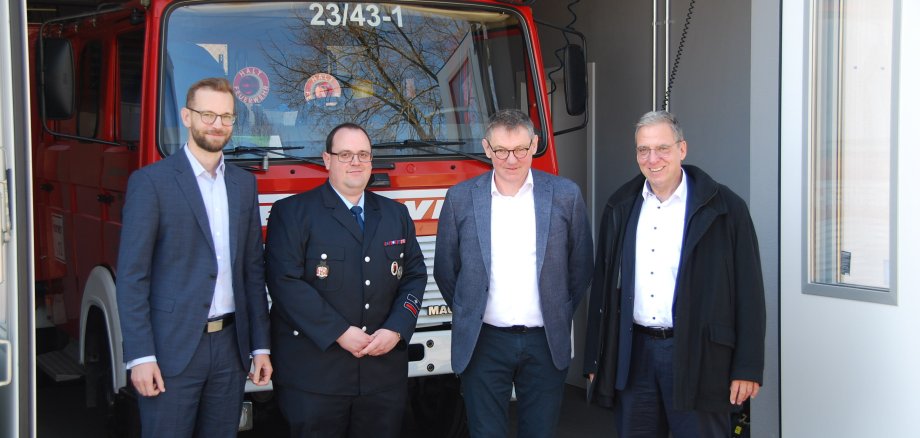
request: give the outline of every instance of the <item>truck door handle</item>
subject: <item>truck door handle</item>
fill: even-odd
[[[39,187],[41,191],[49,192],[53,191],[54,188],[52,184],[48,183],[41,183]]]
[[[112,195],[108,194],[100,194],[97,196],[97,200],[101,203],[110,204],[114,201],[114,197]]]

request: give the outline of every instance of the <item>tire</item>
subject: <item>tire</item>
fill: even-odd
[[[409,379],[409,396],[406,422],[404,428],[406,432],[405,436],[432,438],[465,438],[469,436],[465,407],[461,392],[458,378],[453,375],[442,375],[438,376],[424,377]]]
[[[88,408],[98,408],[104,410],[107,436],[114,438],[137,438],[141,437],[139,414],[135,394],[127,388],[120,388],[117,394],[113,386],[113,379],[112,358],[104,322],[98,317],[87,327],[85,350],[85,384],[86,404]]]

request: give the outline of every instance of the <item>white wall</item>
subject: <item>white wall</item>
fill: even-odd
[[[915,225],[920,209],[915,194],[920,184],[920,174],[912,164],[920,162],[915,125],[920,113],[914,101],[920,91],[915,79],[920,77],[920,63],[914,54],[920,38],[916,23],[920,16],[920,5],[914,0],[901,1],[901,21],[898,149],[896,163],[897,225],[894,231],[897,259],[896,277],[891,281],[898,294],[897,306],[802,294],[802,283],[806,261],[803,257],[804,219],[804,167],[808,30],[807,8],[798,2],[785,2],[783,9],[782,55],[781,186],[782,211],[780,221],[781,249],[781,350],[782,432],[785,437],[855,437],[915,436],[920,403],[916,395],[920,392],[920,293],[920,286],[913,276],[920,263],[920,229]]]

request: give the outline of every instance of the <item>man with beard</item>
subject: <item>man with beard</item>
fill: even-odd
[[[263,272],[261,227],[255,178],[251,174],[224,162],[222,150],[230,139],[235,116],[232,89],[226,78],[208,78],[191,85],[181,116],[190,136],[183,150],[131,174],[127,189],[117,273],[117,298],[123,336],[124,356],[133,386],[137,392],[144,437],[236,437],[247,372],[255,385],[267,385],[271,376],[268,311]]]
[[[277,201],[272,207],[266,239],[266,276],[272,300],[272,349],[277,372],[273,383],[282,413],[290,425],[292,437],[353,437],[400,438],[407,388],[408,362],[408,342],[413,333],[428,279],[424,258],[416,239],[415,226],[405,205],[366,190],[371,173],[373,155],[369,137],[362,127],[348,122],[333,128],[327,137],[323,159],[329,175],[328,182],[312,190]]]

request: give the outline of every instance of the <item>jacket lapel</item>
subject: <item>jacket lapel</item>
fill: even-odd
[[[224,180],[228,199],[229,227],[229,247],[231,258],[231,266],[234,266],[239,242],[240,231],[239,229],[241,210],[241,197],[239,184],[230,169],[231,164],[225,164]]]
[[[476,227],[486,273],[486,278],[490,278],[491,258],[491,184],[492,172],[488,172],[477,179],[477,183],[471,190]]]
[[[536,252],[537,264],[536,266],[537,278],[540,278],[540,276],[547,246],[553,193],[553,186],[545,175],[537,171],[532,171],[534,183],[533,191],[535,215],[536,241]]]
[[[347,209],[345,204],[327,181],[323,195],[324,203],[325,207],[332,210],[332,215],[343,227],[349,231],[358,242],[364,242],[363,234],[353,214]]]
[[[184,152],[172,154],[172,156],[177,173],[176,178],[179,187],[190,207],[194,215],[202,233],[213,253],[215,250],[214,243],[212,237],[206,210],[196,177],[193,172],[192,168]]]
[[[367,250],[374,236],[381,219],[380,209],[376,199],[369,195],[369,192],[365,192],[364,197],[364,217],[365,221],[364,244],[364,249]]]

